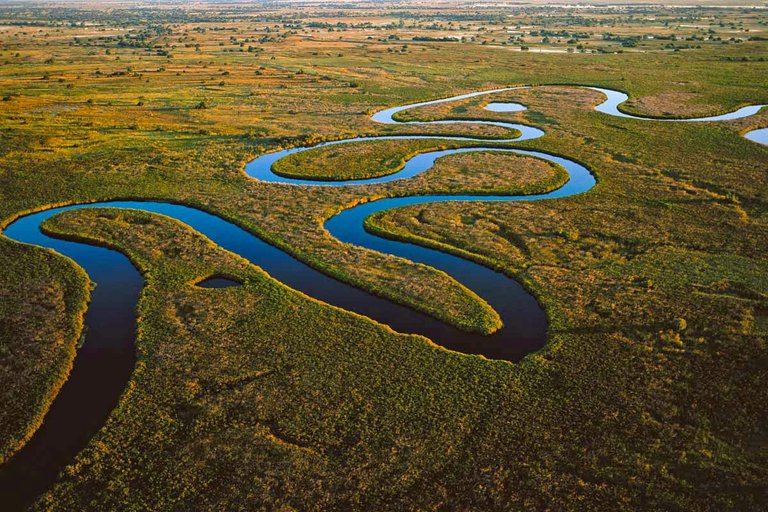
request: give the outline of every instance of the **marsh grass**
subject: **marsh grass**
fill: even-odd
[[[596,172],[599,185],[585,196],[544,203],[435,205],[396,210],[369,220],[370,228],[474,258],[522,280],[545,307],[550,323],[549,346],[516,366],[446,352],[419,338],[398,336],[362,318],[309,301],[175,225],[153,218],[143,224],[70,216],[59,221],[85,237],[103,237],[144,262],[148,283],[141,306],[140,362],[119,407],[103,430],[37,507],[43,509],[100,510],[144,507],[156,510],[294,508],[323,510],[452,509],[670,509],[761,510],[766,500],[766,325],[765,282],[768,198],[765,176],[766,148],[744,140],[739,132],[768,123],[767,112],[740,121],[699,125],[621,120],[592,112],[600,96],[566,84],[606,86],[630,93],[628,108],[639,114],[712,114],[750,103],[768,103],[768,52],[764,41],[705,41],[699,49],[666,51],[659,39],[639,41],[637,53],[605,54],[514,52],[497,39],[506,25],[486,19],[476,42],[388,41],[387,35],[435,35],[434,29],[396,26],[401,17],[383,11],[377,19],[392,28],[286,30],[201,9],[192,19],[176,9],[112,10],[119,24],[103,23],[104,11],[27,9],[22,15],[43,26],[19,25],[20,10],[8,7],[0,54],[0,218],[56,204],[123,198],[166,200],[187,203],[216,213],[335,277],[464,326],[485,325],[489,313],[455,281],[428,268],[339,243],[321,228],[324,220],[343,208],[371,198],[459,190],[456,178],[480,186],[524,186],[515,182],[483,182],[483,170],[459,163],[405,182],[343,190],[314,190],[253,182],[239,172],[246,161],[268,150],[365,134],[430,133],[500,137],[506,131],[472,126],[378,126],[369,114],[385,107],[514,84],[561,84],[503,95],[530,108],[511,119],[542,127],[548,134],[518,146],[574,158]],[[36,426],[69,367],[87,294],[86,279],[66,260],[0,239],[2,452],[7,459]],[[705,12],[737,23],[714,29],[727,40],[759,27],[751,12]],[[215,271],[235,273],[245,284],[227,290],[203,290],[188,284]],[[411,111],[413,118],[493,115],[469,103],[460,111]],[[647,22],[626,16],[618,22],[621,34],[648,32]],[[143,34],[134,47],[119,44],[126,27]],[[164,250],[174,239],[181,253]],[[51,27],[50,15],[67,22]]]

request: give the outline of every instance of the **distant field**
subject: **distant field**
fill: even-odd
[[[37,510],[764,510],[768,495],[768,148],[742,138],[746,130],[768,126],[768,112],[724,123],[666,123],[616,118],[593,112],[602,95],[573,85],[607,86],[630,94],[626,110],[650,116],[703,116],[768,102],[768,10],[734,8],[720,0],[677,8],[645,5],[564,9],[548,5],[402,4],[299,5],[179,4],[135,8],[121,3],[58,6],[0,5],[0,223],[51,205],[118,199],[150,199],[192,205],[228,219],[328,275],[466,329],[489,330],[496,318],[484,302],[444,272],[340,242],[323,229],[323,222],[344,208],[376,198],[422,194],[527,194],[552,190],[565,181],[564,170],[537,159],[488,151],[443,157],[431,170],[412,179],[354,188],[302,188],[254,181],[241,172],[246,163],[264,152],[357,136],[420,134],[508,138],[509,129],[468,125],[377,125],[369,116],[382,108],[519,84],[533,88],[407,110],[397,120],[494,119],[539,127],[546,136],[506,146],[570,157],[595,172],[598,185],[585,195],[539,203],[415,205],[369,217],[367,230],[469,258],[518,279],[537,298],[549,320],[548,347],[516,364],[446,351],[420,337],[401,335],[377,323],[309,299],[176,222],[149,213],[74,211],[49,220],[50,231],[115,246],[138,262],[147,284],[139,304],[138,363],[127,389],[104,427],[33,508]],[[0,465],[11,458],[37,429],[75,359],[89,290],[86,276],[69,260],[0,237]],[[457,145],[455,140],[362,142],[327,146],[296,154],[275,166],[277,174],[330,181],[393,174],[414,154]],[[190,283],[212,273],[234,274],[244,286],[219,290],[198,289]],[[481,108],[491,100],[526,104],[523,113],[496,113]]]

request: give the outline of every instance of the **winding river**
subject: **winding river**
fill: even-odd
[[[447,349],[499,359],[515,361],[543,346],[546,340],[546,317],[534,298],[516,281],[503,274],[461,258],[421,246],[380,238],[364,230],[364,219],[375,213],[403,206],[450,201],[530,201],[563,198],[588,191],[596,184],[593,175],[583,166],[565,158],[531,150],[478,147],[433,151],[412,156],[398,172],[377,178],[336,182],[293,179],[274,174],[271,165],[287,155],[327,145],[386,139],[434,139],[477,142],[487,140],[462,136],[399,136],[365,137],[329,142],[310,147],[293,148],[262,155],[246,166],[246,173],[257,180],[299,186],[359,186],[407,179],[429,170],[438,158],[453,154],[482,151],[508,152],[541,159],[563,166],[570,177],[563,186],[548,193],[524,196],[429,195],[379,199],[349,208],[327,220],[324,227],[340,241],[394,255],[441,269],[475,292],[499,313],[504,327],[489,335],[465,332],[433,318],[354,287],[323,274],[228,221],[195,208],[161,202],[115,201],[53,208],[20,217],[5,227],[2,234],[15,241],[46,247],[73,259],[96,283],[85,319],[85,342],[78,351],[73,369],[34,437],[0,471],[0,502],[6,511],[23,510],[53,484],[58,474],[99,430],[118,401],[135,365],[136,304],[143,284],[142,277],[123,254],[105,248],[53,238],[39,231],[43,221],[65,210],[100,207],[132,208],[173,217],[211,239],[214,243],[255,263],[276,279],[293,288],[336,307],[359,313],[405,333],[422,334]],[[402,110],[518,89],[513,87],[484,91],[386,109],[372,115],[374,122],[392,124],[484,124],[519,130],[520,136],[493,143],[526,141],[545,135],[536,127],[498,121],[456,120],[398,122],[393,117]],[[624,93],[600,88],[589,88],[603,93],[607,99],[595,108],[598,112],[631,119],[653,120],[625,114],[617,107],[628,98]],[[695,119],[663,120],[689,122],[737,119],[757,113],[763,105],[744,107],[728,114]],[[526,108],[520,104],[491,103],[491,111],[514,112]],[[768,130],[756,130],[745,135],[768,136]]]

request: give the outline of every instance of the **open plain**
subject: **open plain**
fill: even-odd
[[[140,6],[127,3],[0,4],[0,438],[0,509],[53,511],[324,510],[766,510],[768,498],[768,146],[756,139],[768,118],[768,10],[763,6],[556,5],[443,3],[161,3]],[[600,111],[613,92],[629,98]],[[229,287],[201,287],[213,276]]]

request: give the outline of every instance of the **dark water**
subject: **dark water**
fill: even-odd
[[[55,212],[50,211],[19,219],[7,228],[4,234],[10,238],[51,248],[74,259],[98,285],[92,292],[89,306],[85,316],[85,342],[77,351],[74,367],[45,417],[44,422],[31,439],[10,461],[0,468],[0,511],[23,510],[40,494],[50,487],[60,470],[71,461],[101,427],[118,400],[130,377],[135,361],[136,304],[142,285],[142,278],[126,257],[119,253],[107,249],[53,239],[41,234],[37,227],[42,220]]]
[[[235,280],[224,277],[211,277],[196,283],[196,286],[203,288],[225,288],[241,286],[242,283]]]
[[[585,192],[596,183],[587,168],[569,160],[533,151],[504,150],[556,162],[567,169],[571,179],[557,191],[533,196],[420,196],[384,199],[350,208],[328,220],[324,226],[339,240],[440,268],[477,293],[500,314],[505,327],[489,336],[464,332],[430,317],[353,287],[321,273],[236,226],[213,215],[189,207],[155,202],[118,201],[56,208],[22,217],[8,226],[2,234],[17,241],[47,247],[72,258],[97,283],[85,319],[85,337],[71,373],[32,440],[0,470],[0,511],[23,510],[52,485],[59,473],[103,426],[129,379],[135,363],[136,307],[143,280],[127,258],[113,250],[51,238],[38,231],[42,221],[66,209],[101,207],[132,208],[171,216],[210,238],[215,243],[246,258],[286,285],[337,307],[362,314],[402,332],[420,334],[449,349],[513,362],[542,347],[546,339],[546,317],[534,298],[515,280],[475,263],[431,249],[377,237],[363,230],[364,219],[373,213],[403,206],[449,201],[525,201],[561,198]],[[437,158],[454,153],[490,150],[494,148],[467,148],[426,153],[413,157],[399,173],[379,178],[349,182],[318,182],[283,178],[272,173],[271,165],[282,156],[311,148],[296,148],[261,156],[245,168],[250,175],[261,180],[302,185],[347,186],[395,181],[428,171]],[[510,123],[445,120],[421,124],[480,123],[518,129],[522,135],[507,142],[538,138],[545,133],[536,128]],[[494,91],[481,92],[384,110],[373,115],[376,122],[395,123],[393,115],[407,108],[487,94]],[[627,117],[615,108],[627,97],[615,91],[600,89],[609,99],[596,109],[605,113]],[[240,285],[235,281],[216,275],[197,284],[205,289]],[[759,111],[759,106],[743,108],[733,113],[699,120],[731,119]],[[473,141],[470,137],[427,137]],[[396,136],[384,138],[424,138],[413,136]]]

